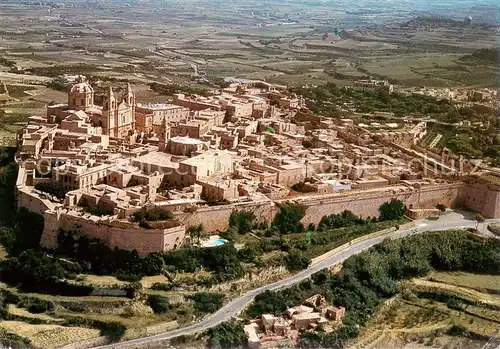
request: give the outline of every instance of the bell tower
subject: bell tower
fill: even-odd
[[[165,117],[162,122],[161,126],[161,130],[159,134],[159,150],[164,152],[167,148],[168,142],[170,138],[170,126],[167,124],[166,117]]]
[[[127,83],[126,93],[125,98],[126,103],[128,104],[129,110],[129,115],[133,130],[134,128],[135,130],[135,124],[136,120],[135,118],[136,102],[136,98],[131,87],[130,83]]]
[[[103,111],[102,109],[103,125],[103,131],[107,134],[111,136],[116,136],[110,131],[116,127],[115,117],[117,108],[117,103],[116,96],[115,98],[111,85],[108,90],[107,95],[104,100]]]

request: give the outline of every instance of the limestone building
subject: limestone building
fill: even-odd
[[[79,82],[71,87],[68,92],[68,103],[49,106],[47,109],[47,117],[52,117],[55,122],[61,122],[69,116],[79,111],[79,118],[86,119],[88,117],[94,127],[100,127],[103,134],[112,137],[126,137],[131,131],[135,130],[136,116],[136,98],[129,83],[121,97],[115,94],[111,86],[109,87],[102,106],[94,104],[95,92],[92,86],[80,78]]]

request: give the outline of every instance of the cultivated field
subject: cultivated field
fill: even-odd
[[[422,348],[426,347],[441,348],[482,348],[489,338],[495,335],[500,327],[500,276],[486,275],[479,275],[462,272],[435,272],[424,278],[402,283],[401,288],[405,291],[397,297],[386,302],[380,309],[376,316],[362,332],[358,340],[350,346],[351,349],[370,348]]]

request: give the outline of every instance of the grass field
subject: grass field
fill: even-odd
[[[30,339],[32,345],[38,348],[56,348],[67,344],[97,337],[99,336],[99,330],[77,327],[66,327],[55,325],[46,325],[42,324],[38,325],[34,325],[19,321],[0,321],[0,327],[11,333]]]
[[[493,86],[497,83],[500,71],[497,67],[480,65],[476,66],[471,66],[459,63],[459,58],[463,55],[455,54],[431,54],[420,54],[367,58],[361,65],[369,73],[396,80],[400,83],[407,85],[443,87],[468,86],[480,85]]]
[[[500,276],[492,275],[484,275],[474,274],[463,272],[434,272],[428,276],[428,280],[462,287],[471,288],[480,291],[486,290],[497,291],[500,293]]]

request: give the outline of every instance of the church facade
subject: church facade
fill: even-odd
[[[102,128],[102,134],[112,137],[122,138],[126,136],[135,129],[136,113],[136,98],[129,83],[121,96],[116,95],[111,87],[109,87],[102,106],[96,105],[94,102],[95,92],[91,85],[81,80],[71,87],[68,92],[68,103],[50,106],[47,109],[47,117],[53,117],[55,121],[63,120],[70,115],[76,112],[84,112],[93,125],[93,126]]]

